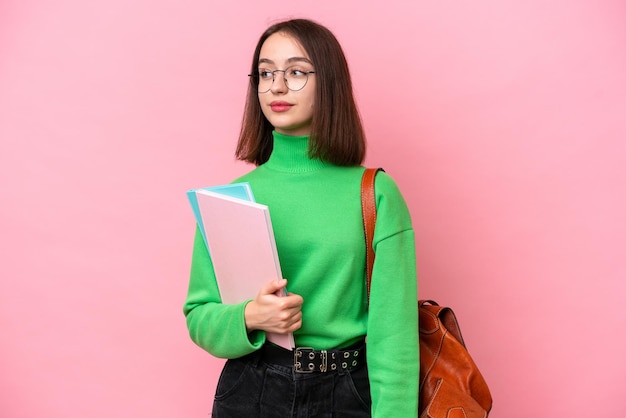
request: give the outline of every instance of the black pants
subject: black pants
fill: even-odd
[[[263,354],[263,349],[242,358],[228,360],[223,369],[217,387],[212,414],[213,418],[281,418],[285,417],[302,418],[316,417],[329,418],[370,418],[371,401],[367,368],[365,364],[353,370],[340,370],[324,373],[315,372],[310,374],[294,373],[293,364],[270,362]]]

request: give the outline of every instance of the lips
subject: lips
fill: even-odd
[[[270,103],[270,108],[275,112],[284,112],[289,110],[293,105],[289,103],[282,101],[275,101]]]

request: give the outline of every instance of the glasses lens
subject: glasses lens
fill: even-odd
[[[272,71],[265,69],[259,69],[255,77],[258,82],[258,91],[261,93],[268,92],[271,87],[274,77]]]
[[[290,90],[297,91],[302,89],[306,85],[308,78],[308,74],[305,70],[294,67],[289,67],[285,72],[285,78],[287,86]]]

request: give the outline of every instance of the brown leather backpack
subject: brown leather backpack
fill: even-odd
[[[449,307],[442,307],[430,300],[418,300],[419,314],[420,375],[419,394],[419,418],[487,418],[492,406],[492,398],[487,384],[467,350],[454,312]],[[367,245],[367,287],[369,296],[372,269],[375,255],[372,246],[372,242],[376,219],[376,211],[374,181],[376,173],[382,169],[366,169],[363,178],[361,192],[364,226]]]

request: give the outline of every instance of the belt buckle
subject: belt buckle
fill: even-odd
[[[312,373],[314,370],[307,368],[306,369],[302,367],[302,361],[305,354],[308,359],[312,354],[314,357],[314,351],[312,347],[296,347],[294,351],[294,371],[297,373]]]
[[[294,351],[294,371],[297,373],[313,373],[315,370],[315,363],[316,355],[315,350],[311,347],[297,347]],[[320,356],[321,362],[319,371],[323,373],[327,371],[327,350],[320,350]],[[303,361],[309,360],[307,368],[303,367]]]

